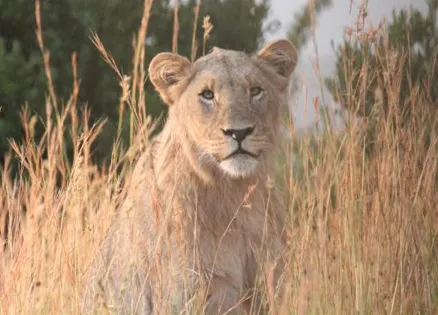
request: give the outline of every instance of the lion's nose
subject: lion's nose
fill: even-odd
[[[254,127],[247,127],[249,128],[239,129],[222,129],[222,130],[225,135],[230,137],[239,142],[243,141],[246,137],[253,133],[254,129]]]

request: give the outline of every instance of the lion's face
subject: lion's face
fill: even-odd
[[[272,148],[275,138],[279,114],[279,97],[275,95],[275,91],[268,79],[260,70],[258,63],[242,53],[231,51],[216,50],[209,55],[199,60],[194,66],[195,74],[182,94],[179,101],[180,113],[186,113],[181,120],[191,138],[199,147],[200,152],[204,159],[208,159],[215,163],[224,171],[233,177],[244,177],[255,172],[266,154]]]
[[[272,151],[277,140],[280,123],[280,109],[287,104],[288,85],[289,77],[296,65],[296,53],[294,47],[286,41],[280,41],[267,47],[254,59],[241,52],[216,49],[206,56],[191,64],[184,58],[171,54],[165,54],[165,60],[156,60],[160,55],[153,59],[150,67],[151,79],[165,101],[172,105],[170,113],[178,123],[191,146],[196,147],[197,161],[206,167],[217,167],[232,178],[244,178],[256,173]]]

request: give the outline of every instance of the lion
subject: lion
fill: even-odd
[[[267,266],[274,266],[274,287],[280,287],[282,268],[282,256],[285,246],[283,237],[286,215],[280,196],[270,180],[273,164],[273,153],[279,146],[281,135],[281,111],[288,103],[290,77],[297,64],[297,50],[288,40],[278,40],[267,45],[252,57],[243,52],[214,48],[206,55],[192,63],[184,57],[173,53],[161,53],[155,56],[148,67],[150,80],[164,102],[169,105],[168,119],[161,133],[155,137],[137,162],[117,224],[110,232],[95,266],[85,295],[84,312],[89,312],[100,305],[109,308],[114,307],[119,314],[178,314],[182,313],[225,314],[247,314],[260,311],[262,300],[257,293],[257,280]]]

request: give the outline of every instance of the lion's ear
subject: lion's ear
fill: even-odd
[[[170,53],[160,53],[154,57],[149,66],[149,77],[156,90],[157,90],[164,101],[169,105],[173,105],[180,95],[182,87],[180,83],[189,76],[191,68],[191,64],[188,59],[176,54]]]
[[[288,79],[292,73],[295,69],[297,62],[297,51],[295,47],[292,43],[287,40],[281,39],[283,40],[278,40],[267,45],[259,52],[256,58],[266,64],[272,68],[280,75]]]

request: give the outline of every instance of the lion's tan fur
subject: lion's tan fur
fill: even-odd
[[[98,290],[106,303],[120,305],[119,313],[169,314],[172,308],[178,313],[185,309],[189,311],[197,308],[192,297],[205,298],[205,314],[249,312],[257,277],[263,271],[261,265],[272,262],[281,267],[282,235],[285,216],[277,193],[269,181],[272,164],[272,151],[276,149],[279,132],[281,106],[287,104],[288,78],[296,63],[293,47],[287,41],[280,41],[266,48],[253,59],[239,52],[216,49],[193,64],[174,54],[160,54],[152,62],[150,68],[151,80],[164,100],[170,105],[168,121],[160,135],[156,137],[138,162],[129,185],[129,192],[115,228],[110,233],[98,268],[107,272],[94,274],[94,281],[102,280],[99,290],[94,285],[87,293],[87,305],[94,305]],[[240,176],[230,176],[217,165],[227,154],[228,142],[224,142],[221,129],[250,124],[257,126],[247,142],[248,149],[260,153],[257,171]],[[216,104],[218,112],[213,119],[197,108],[199,91],[203,84],[213,85],[218,95]],[[247,91],[248,84],[262,85],[265,94],[261,104],[249,104]],[[261,106],[256,111],[251,106]]]

